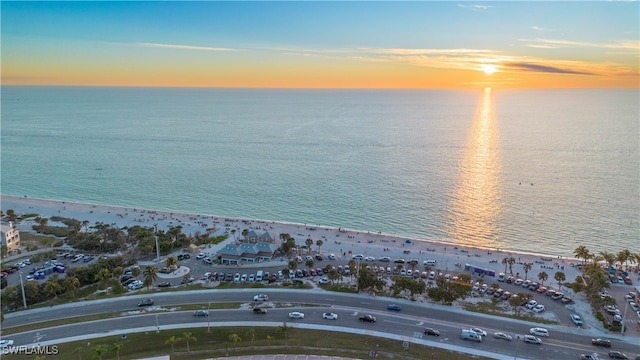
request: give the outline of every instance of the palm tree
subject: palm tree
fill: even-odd
[[[581,245],[582,246],[578,246],[574,251],[574,255],[578,258],[580,258],[584,259],[585,265],[589,257],[590,253],[588,249],[585,246]]]
[[[84,353],[85,349],[84,347],[76,347],[73,351],[74,354],[77,353],[79,357],[79,360],[82,360],[82,353]]]
[[[62,290],[57,278],[53,277],[52,277],[47,280],[47,281],[45,285],[44,291],[54,298],[57,298],[58,293]]]
[[[169,344],[170,344],[172,348],[172,353],[174,353],[174,345],[180,341],[180,338],[175,337],[177,336],[172,336],[164,343]]]
[[[559,271],[555,273],[554,278],[558,283],[559,287],[559,291],[561,290],[562,282],[564,282],[566,279],[564,272]]]
[[[150,287],[157,279],[158,269],[154,266],[147,266],[144,271],[144,275],[143,273],[144,279],[143,283],[147,288],[148,291]]]
[[[278,327],[277,331],[283,333],[285,337],[285,346],[288,346],[288,332],[290,331],[291,327],[287,325],[286,321],[285,323],[284,321],[282,325]]]
[[[314,268],[312,267],[316,264],[315,263],[313,259],[308,259],[305,264],[309,269]]]
[[[621,251],[617,253],[616,258],[622,268],[622,263],[626,263],[624,264],[628,266],[628,264],[627,264],[631,256],[631,252],[629,250],[625,249],[626,250],[621,250]]]
[[[113,348],[116,352],[117,356],[117,359],[120,360],[119,353],[122,348],[124,345],[125,344],[121,342],[117,342],[113,344]]]
[[[96,280],[101,282],[103,285],[111,276],[111,275],[110,271],[106,268],[102,268],[96,275],[95,278]]]
[[[138,277],[140,275],[141,271],[139,266],[136,266],[131,268],[133,278],[134,277]]]
[[[532,263],[526,263],[524,264],[523,265],[523,270],[525,273],[525,281],[526,281],[528,276],[528,272],[532,269],[533,265]]]
[[[102,360],[102,356],[109,351],[107,346],[103,344],[99,344],[92,348],[93,353],[98,356],[100,360]]]
[[[543,271],[538,274],[538,278],[541,282],[542,286],[544,286],[544,280],[545,282],[548,278],[548,274],[545,272]]]
[[[616,260],[616,256],[613,254],[606,251],[601,251],[599,254],[607,264],[610,268],[614,264]],[[595,261],[594,259],[594,263],[598,263]]]
[[[509,263],[509,258],[506,257],[502,259],[502,264],[506,265],[505,266],[505,271],[504,269],[505,274],[507,271],[507,267]]]
[[[189,347],[190,341],[197,341],[197,338],[193,336],[191,332],[183,332],[182,337],[186,342],[187,346],[187,350],[188,354],[190,352],[190,348]]]
[[[312,248],[311,248],[313,244],[313,240],[309,237],[305,240],[306,247],[307,245],[308,254],[312,254],[311,253]]]
[[[120,266],[114,268],[112,274],[113,272],[113,277],[116,279],[120,279],[124,272],[124,269]]]
[[[298,269],[297,268],[298,264],[296,260],[290,260],[288,263],[288,268],[292,270]]]
[[[247,241],[247,237],[249,232],[249,230],[245,228],[245,229],[242,230],[241,234],[244,238],[245,243]]]
[[[166,267],[172,269],[178,262],[177,258],[174,256],[170,256],[166,259],[165,263]]]
[[[250,338],[251,342],[251,346],[253,347],[255,339],[255,329],[252,328],[247,331],[247,336]]]
[[[229,341],[233,343],[235,348],[236,347],[238,346],[236,345],[242,341],[242,339],[238,334],[234,333],[233,333],[229,335]]]
[[[320,249],[323,244],[323,241],[319,239],[319,240],[316,241],[316,245],[318,246],[318,253],[320,253]]]
[[[513,274],[512,266],[516,263],[516,259],[514,257],[510,257],[508,260],[509,270],[510,274]]]
[[[71,292],[74,298],[77,296],[77,292],[80,287],[80,283],[78,278],[74,276],[69,276],[64,279],[64,286],[67,292]]]
[[[88,221],[90,220],[83,220],[82,223],[82,228],[83,226],[85,230],[85,234],[89,233],[88,232],[88,226],[90,222]]]

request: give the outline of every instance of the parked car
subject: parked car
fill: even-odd
[[[173,285],[171,283],[167,281],[164,281],[159,283],[158,282],[157,287],[163,288],[164,287],[169,287]]]
[[[323,319],[337,320],[338,316],[336,313],[323,313],[322,318],[323,316]]]
[[[424,334],[427,335],[436,336],[440,336],[440,331],[436,329],[430,328],[425,328],[424,330]]]
[[[607,339],[598,338],[591,340],[592,344],[592,345],[606,347],[606,348],[610,348],[611,346],[611,341]]]
[[[540,313],[545,311],[545,307],[546,306],[538,304],[540,305],[537,305],[531,310],[537,313]]]
[[[582,320],[579,315],[574,314],[570,314],[570,317],[573,322],[576,326],[581,327],[583,324]]]
[[[304,313],[298,312],[290,312],[288,315],[289,318],[294,319],[304,319]]]
[[[494,334],[494,338],[499,339],[507,340],[508,341],[512,341],[512,336],[507,334],[503,332],[495,332]]]
[[[199,259],[204,259],[206,256],[206,254],[204,253],[200,253],[196,255],[196,259],[201,260]]]
[[[209,312],[206,310],[195,310],[193,314],[194,317],[205,317],[209,316]]]
[[[138,303],[138,307],[148,306],[152,306],[154,303],[153,299],[147,298],[142,300]]]

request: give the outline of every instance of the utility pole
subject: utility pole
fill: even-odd
[[[20,282],[22,291],[22,295],[23,305],[24,309],[27,309],[27,305],[23,280],[22,274],[23,275],[22,271],[19,272],[20,278]]]

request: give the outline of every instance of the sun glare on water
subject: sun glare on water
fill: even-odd
[[[497,66],[496,65],[488,64],[482,64],[481,66],[481,70],[485,72],[487,75],[491,75],[492,74],[497,70]]]

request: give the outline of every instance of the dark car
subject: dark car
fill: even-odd
[[[426,335],[436,336],[440,336],[440,331],[432,328],[425,328],[424,333]]]
[[[359,321],[364,322],[369,322],[374,323],[376,322],[376,318],[374,316],[370,315],[366,315],[359,317]]]
[[[393,304],[389,304],[387,307],[388,310],[397,311],[401,311],[401,307],[399,305]]]
[[[608,354],[610,358],[615,359],[621,359],[625,360],[629,357],[625,354],[619,351],[610,351]]]
[[[152,306],[154,303],[153,299],[147,298],[142,300],[138,303],[138,307],[148,306]]]
[[[170,282],[164,281],[159,283],[158,282],[157,286],[162,288],[163,287],[169,287],[173,285]]]
[[[193,314],[194,317],[207,317],[209,316],[209,312],[206,310],[195,310]]]
[[[321,261],[323,260],[323,257],[322,256],[318,254],[318,255],[315,256],[316,260]]]
[[[608,348],[612,347],[611,346],[611,341],[607,339],[597,338],[598,339],[593,339],[591,340],[593,345],[598,346],[602,346]]]
[[[253,313],[256,314],[265,314],[267,313],[267,309],[265,308],[260,308],[256,307],[258,308],[253,308]]]

